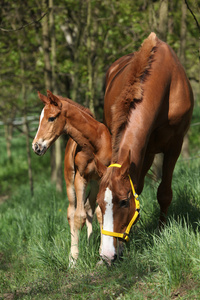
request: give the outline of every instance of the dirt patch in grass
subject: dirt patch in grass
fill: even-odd
[[[180,288],[179,288],[174,292],[171,294],[171,298],[172,300],[179,299],[189,299],[192,292],[198,291],[199,287],[199,286],[192,278],[188,280],[187,283],[182,284]],[[198,300],[199,298],[199,297],[197,298],[192,298],[194,300]]]
[[[4,203],[9,197],[8,195],[4,195],[0,196],[0,204]]]

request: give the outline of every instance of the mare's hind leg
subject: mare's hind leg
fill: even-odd
[[[86,221],[87,231],[88,239],[88,241],[92,233],[92,224],[93,218],[95,211],[96,205],[96,201],[98,190],[98,183],[95,181],[93,181],[89,184],[91,185],[89,194],[87,198],[85,203]]]
[[[180,154],[183,141],[183,137],[175,137],[168,150],[164,153],[164,157],[162,171],[162,177],[161,182],[158,188],[157,195],[158,202],[160,206],[160,212],[159,227],[162,227],[166,222],[166,218],[168,209],[172,200],[172,190],[171,185],[172,181],[172,177],[175,165]]]

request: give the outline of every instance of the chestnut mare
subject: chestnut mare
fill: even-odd
[[[110,163],[111,157],[111,139],[110,134],[105,125],[95,120],[89,110],[76,103],[69,99],[54,95],[49,91],[47,91],[47,97],[38,92],[39,97],[45,105],[41,113],[38,131],[33,141],[32,147],[35,153],[42,156],[61,134],[66,133],[71,137],[68,141],[66,148],[65,154],[64,171],[69,203],[67,214],[71,232],[71,244],[70,263],[72,263],[78,258],[78,249],[79,231],[86,222],[88,229],[88,237],[90,237],[92,230],[92,221],[96,206],[96,198],[98,190],[98,186],[92,182],[90,191],[88,197],[86,197],[86,190],[88,183],[92,180],[99,180],[99,178],[94,160],[94,156],[101,161],[102,164],[106,166]],[[99,223],[102,224],[102,218],[100,210],[98,206],[96,212]]]
[[[160,206],[160,215],[159,224],[165,223],[167,211],[172,199],[172,190],[171,186],[173,170],[181,150],[184,136],[189,128],[193,107],[193,93],[183,68],[174,52],[168,45],[157,38],[155,33],[151,33],[143,43],[139,51],[123,57],[115,62],[108,70],[104,106],[104,113],[105,123],[112,132],[112,164],[108,169],[96,160],[98,171],[104,174],[100,184],[97,200],[103,214],[102,243],[101,257],[109,263],[122,253],[123,241],[128,239],[128,234],[132,225],[138,219],[139,209],[137,197],[143,190],[144,178],[152,163],[156,153],[163,153],[164,157],[162,171],[162,178],[157,193],[157,199]]]

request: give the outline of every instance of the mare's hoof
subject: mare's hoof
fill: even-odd
[[[98,267],[106,263],[101,259],[101,260],[97,262],[96,267]]]

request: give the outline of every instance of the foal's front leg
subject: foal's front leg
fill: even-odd
[[[69,260],[70,264],[73,264],[76,259],[77,259],[78,255],[78,248],[76,244],[76,240],[75,235],[76,237],[76,232],[74,224],[74,218],[76,206],[76,198],[74,184],[74,173],[73,175],[72,173],[70,177],[70,171],[69,169],[67,173],[68,176],[65,176],[66,183],[67,193],[69,204],[67,211],[67,215],[68,221],[70,227],[71,239],[71,247],[70,251]]]
[[[76,195],[76,207],[74,215],[73,225],[73,229],[71,232],[71,255],[73,260],[77,260],[79,252],[78,248],[79,240],[79,233],[86,221],[86,213],[84,208],[84,204],[85,194],[87,184],[86,180],[82,177],[78,171],[77,171],[75,175],[74,184]]]

